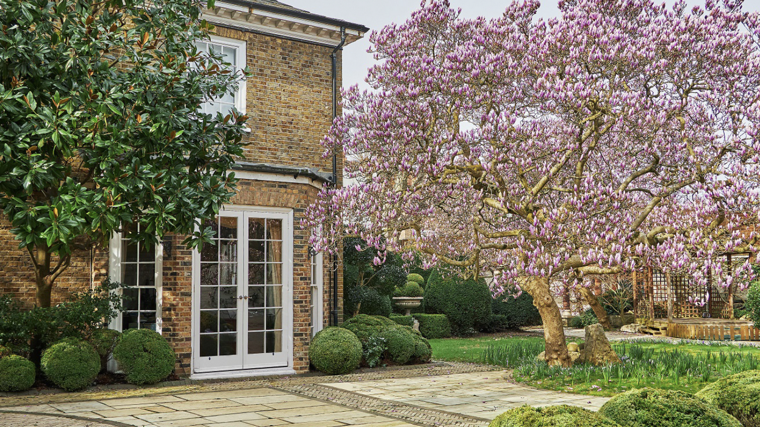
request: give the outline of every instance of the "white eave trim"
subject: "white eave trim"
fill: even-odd
[[[211,23],[237,27],[262,33],[315,43],[328,46],[339,44],[341,37],[341,28],[337,26],[257,9],[223,2],[216,2],[214,9],[205,9],[201,17]],[[364,36],[363,32],[346,28],[346,45],[356,41]]]
[[[324,182],[305,176],[300,176],[296,177],[291,174],[287,174],[264,172],[255,172],[234,170],[235,176],[237,179],[253,181],[259,181],[283,183],[293,184],[308,185],[321,190],[324,188]]]

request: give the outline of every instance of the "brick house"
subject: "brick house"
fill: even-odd
[[[166,337],[178,355],[176,370],[179,375],[202,378],[301,373],[309,369],[308,346],[313,334],[342,313],[342,274],[332,275],[328,258],[309,252],[308,231],[298,227],[304,211],[325,184],[333,179],[342,184],[342,159],[324,159],[320,143],[330,126],[336,109],[334,90],[341,86],[341,47],[364,37],[367,27],[302,11],[274,0],[226,0],[203,12],[205,19],[216,26],[210,41],[198,45],[201,50],[215,49],[237,68],[248,66],[253,75],[239,87],[236,96],[217,99],[202,106],[206,112],[225,111],[234,106],[251,118],[245,157],[236,164],[235,173],[240,179],[238,193],[210,225],[217,228],[216,245],[204,245],[202,252],[188,250],[182,243],[183,236],[167,236],[159,247],[144,247],[114,234],[108,247],[74,254],[69,270],[58,279],[53,295],[53,305],[65,299],[69,294],[99,284],[106,276],[134,287],[125,291],[132,297],[111,327],[115,329],[152,328]],[[28,254],[18,249],[7,221],[0,220],[0,293],[11,293],[30,304],[34,299],[34,278]]]

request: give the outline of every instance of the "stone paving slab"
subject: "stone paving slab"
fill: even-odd
[[[373,399],[388,401],[450,413],[460,414],[476,419],[490,419],[512,408],[527,405],[539,407],[560,404],[567,404],[597,411],[609,398],[586,396],[535,389],[505,381],[504,376],[508,371],[500,372],[482,372],[458,374],[426,378],[406,379],[391,379],[346,383],[329,383],[325,386],[354,393]]]

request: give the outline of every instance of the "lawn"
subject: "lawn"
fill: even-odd
[[[515,380],[537,388],[583,394],[610,396],[632,389],[646,386],[664,389],[682,390],[693,393],[721,377],[735,373],[760,368],[760,349],[748,346],[741,347],[718,343],[696,342],[673,344],[655,340],[613,343],[613,347],[623,360],[624,364],[602,367],[581,364],[570,368],[551,367],[534,359],[543,349],[543,339],[536,337],[497,338],[491,337],[469,338],[430,340],[435,360],[457,361],[492,364],[513,369],[513,376]]]

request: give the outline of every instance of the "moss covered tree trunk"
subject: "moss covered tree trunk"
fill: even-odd
[[[591,307],[600,323],[605,330],[611,330],[612,326],[608,315],[601,304],[596,296],[591,289],[584,286],[580,286],[580,292],[584,299]]]

